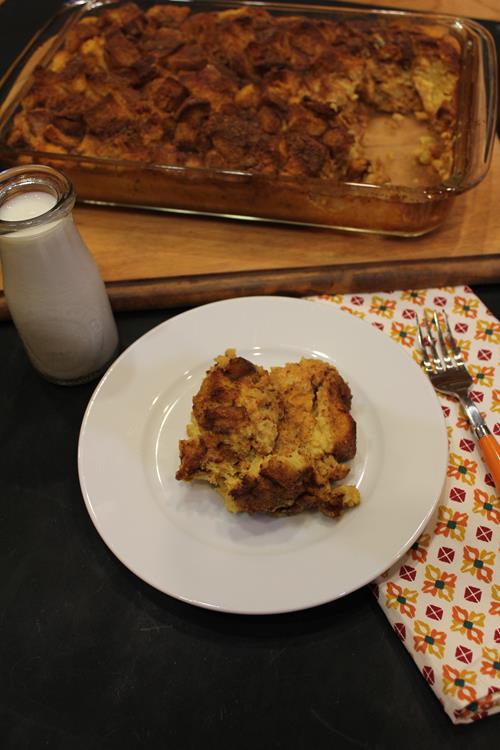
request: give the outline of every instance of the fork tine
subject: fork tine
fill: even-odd
[[[456,364],[465,368],[465,364],[459,348],[457,345],[453,335],[451,329],[448,318],[444,310],[442,313],[446,326],[448,339],[450,343],[453,353],[453,358]]]
[[[427,337],[432,354],[432,357],[435,368],[439,371],[443,371],[446,369],[443,361],[442,360],[436,347],[436,342],[432,333],[431,328],[431,324],[428,318],[425,314],[424,319],[426,327],[428,333],[428,337]]]
[[[459,348],[453,336],[446,313],[440,310],[442,316],[435,310],[427,315],[424,311],[422,325],[416,313],[418,340],[422,354],[422,366],[434,387],[438,392],[458,399],[471,425],[473,433],[479,442],[483,458],[491,472],[496,487],[500,491],[500,447],[472,399],[472,394],[469,390],[474,381],[465,364]],[[431,329],[432,324],[436,326],[436,339]],[[423,324],[427,330],[428,336],[424,336]]]
[[[445,340],[442,330],[437,311],[434,309],[433,315],[433,319],[435,327],[436,327],[440,353],[442,361],[444,361],[445,369],[454,369],[454,364],[450,356],[450,353]],[[443,316],[446,314],[442,312]]]
[[[417,332],[419,344],[421,350],[422,356],[422,365],[427,374],[431,374],[434,372],[432,363],[428,356],[425,342],[425,338],[423,334],[422,327],[417,313],[415,311],[415,315],[417,324]]]

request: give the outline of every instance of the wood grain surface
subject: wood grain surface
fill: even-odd
[[[148,211],[82,206],[75,208],[75,219],[83,237],[94,256],[107,286],[114,309],[123,310],[188,306],[235,296],[277,293],[299,295],[318,293],[369,291],[500,281],[500,214],[498,196],[500,180],[500,149],[497,142],[490,171],[483,183],[457,199],[445,224],[433,233],[420,238],[410,239],[348,233],[328,229],[171,214]],[[7,303],[0,293],[0,320],[8,317]]]
[[[390,8],[408,10],[417,10],[429,12],[446,13],[456,15],[467,16],[473,18],[483,19],[500,20],[500,5],[498,0],[384,0],[378,4]],[[374,5],[373,0],[354,0],[359,4],[370,6]],[[0,5],[4,4],[5,0],[0,0]],[[11,3],[15,0],[10,0]]]
[[[75,214],[82,235],[94,253],[116,309],[190,305],[243,294],[276,293],[300,294],[375,290],[466,283],[492,282],[500,279],[500,214],[496,189],[500,182],[500,150],[497,146],[489,174],[482,184],[457,199],[449,217],[440,229],[424,237],[412,239],[356,234],[327,229],[134,211],[79,207]]]
[[[497,143],[490,172],[483,183],[456,200],[450,215],[441,228],[423,238],[405,239],[347,233],[328,229],[217,219],[134,210],[80,206],[75,209],[75,220],[95,258],[105,282],[114,308],[120,310],[187,306],[234,296],[277,293],[301,295],[316,293],[370,291],[500,281],[500,215],[498,196],[500,181],[500,150]],[[500,20],[500,0],[388,0],[382,4],[389,7],[441,12]],[[9,317],[0,274],[0,320]],[[357,0],[368,6],[370,0]]]
[[[500,0],[380,0],[380,5],[389,8],[404,10],[423,11],[428,12],[445,13],[454,15],[480,19],[500,20]],[[373,6],[373,0],[354,0],[359,4]]]

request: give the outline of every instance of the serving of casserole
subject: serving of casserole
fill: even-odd
[[[38,159],[62,167],[73,180],[81,200],[326,225],[359,230],[412,235],[428,232],[443,221],[456,194],[476,184],[486,172],[491,149],[491,119],[494,115],[493,68],[485,70],[485,51],[494,56],[486,33],[474,24],[447,17],[301,6],[242,3],[88,3],[67,19],[61,31],[50,38],[48,52],[4,111],[0,155],[8,163]]]

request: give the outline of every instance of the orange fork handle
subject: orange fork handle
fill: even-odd
[[[500,446],[493,434],[487,434],[482,437],[479,442],[483,458],[488,467],[496,486],[498,492],[500,493]]]

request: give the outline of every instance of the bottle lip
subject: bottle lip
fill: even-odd
[[[38,216],[32,218],[12,221],[0,220],[0,235],[10,234],[21,230],[39,227],[65,217],[72,211],[76,196],[72,183],[63,173],[51,167],[43,165],[32,164],[11,168],[0,172],[0,206],[16,195],[33,191],[43,191],[55,196],[56,202],[53,207]]]

